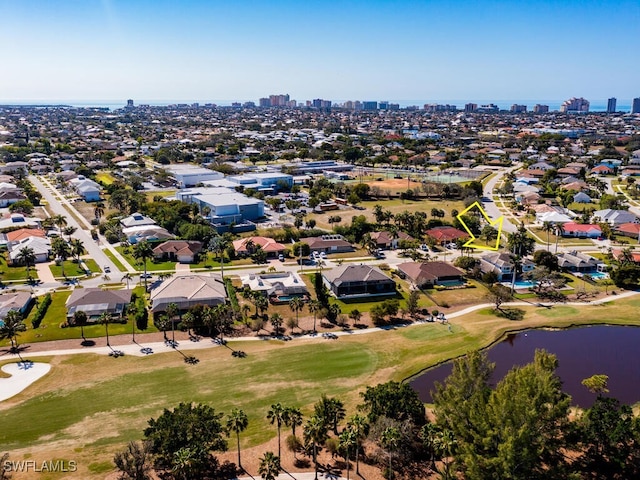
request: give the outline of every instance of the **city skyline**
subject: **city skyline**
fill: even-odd
[[[191,0],[177,5],[170,2],[103,0],[96,2],[60,1],[54,5],[40,0],[21,2],[8,0],[0,5],[0,14],[5,21],[0,38],[5,47],[5,65],[13,65],[0,78],[0,102],[98,101],[113,102],[133,98],[166,101],[255,101],[269,93],[288,93],[298,101],[323,98],[341,101],[351,99],[402,102],[412,99],[469,99],[555,99],[559,101],[575,96],[595,100],[616,97],[622,106],[639,96],[640,74],[632,59],[640,47],[637,25],[640,19],[640,3],[628,1],[536,1],[521,5],[500,1],[458,2],[450,6],[444,2],[330,1],[301,5],[288,0],[260,3],[227,4]]]

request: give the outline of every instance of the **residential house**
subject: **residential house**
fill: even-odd
[[[613,249],[612,254],[615,259],[619,261],[630,261],[636,264],[640,264],[640,252],[627,249]]]
[[[333,269],[324,271],[322,274],[324,283],[331,292],[338,298],[348,298],[392,295],[396,293],[396,285],[394,281],[382,272],[379,268],[368,265],[359,264],[361,265],[343,265]]]
[[[396,236],[392,233],[388,231],[381,231],[379,232],[371,232],[370,235],[371,239],[377,244],[377,248],[388,249],[397,249],[401,241],[405,241],[412,242],[416,240],[411,236],[402,231],[398,231]]]
[[[604,209],[602,210],[598,210],[593,213],[593,221],[599,223],[601,222],[610,224],[612,226],[617,226],[628,223],[640,223],[640,219],[636,215],[629,211],[623,210]]]
[[[265,295],[277,298],[308,295],[308,289],[301,277],[296,272],[279,272],[275,273],[252,274],[241,277],[242,285],[254,291],[264,292]]]
[[[468,239],[469,237],[468,233],[464,231],[458,229],[451,226],[439,226],[425,231],[425,235],[433,239],[437,244],[443,245],[454,242],[460,239]]]
[[[615,227],[615,233],[619,235],[630,237],[636,239],[640,239],[640,223],[625,223]]]
[[[442,261],[435,261],[431,262],[408,262],[397,265],[399,275],[410,280],[415,286],[420,287],[436,285],[441,285],[446,283],[459,282],[463,282],[463,272],[450,264]]]
[[[51,254],[51,244],[49,239],[35,236],[31,236],[15,242],[11,242],[7,244],[10,264],[14,265],[19,263],[18,257],[19,259],[20,251],[24,248],[32,248],[35,258],[35,263],[40,263],[49,261],[49,257]]]
[[[2,231],[10,229],[14,229],[22,227],[27,228],[39,228],[41,224],[41,219],[34,217],[26,217],[22,214],[18,213],[10,213],[12,214],[7,214],[0,218],[0,231]]]
[[[136,226],[124,228],[122,229],[122,233],[126,236],[128,243],[135,244],[144,240],[149,241],[158,241],[171,239],[175,237],[164,228],[157,225],[142,225],[140,226]]]
[[[483,273],[495,272],[499,281],[504,281],[511,280],[516,266],[512,257],[510,254],[502,252],[492,252],[484,255],[480,258],[480,268]],[[523,274],[531,271],[535,268],[535,264],[530,260],[526,258],[522,258],[520,267]]]
[[[562,230],[562,236],[568,237],[585,238],[598,238],[602,236],[602,231],[600,226],[595,224],[579,224],[572,222],[568,222],[563,225]]]
[[[547,211],[549,212],[537,213],[536,216],[536,221],[541,224],[547,222],[555,224],[563,224],[567,223],[572,222],[572,219],[566,214],[555,211]]]
[[[271,238],[267,237],[252,236],[233,241],[233,246],[237,256],[248,256],[253,254],[259,246],[265,253],[266,251],[268,257],[278,257],[278,255],[283,254],[287,248],[287,247]]]
[[[106,312],[112,317],[122,319],[131,300],[132,291],[128,289],[124,290],[103,290],[99,288],[75,288],[67,300],[65,305],[67,310],[67,319],[72,325],[75,312],[81,311],[86,314],[88,322],[94,322],[98,321],[101,315]]]
[[[592,168],[590,172],[591,174],[602,175],[610,175],[614,174],[614,169],[609,166],[601,164]]]
[[[354,251],[354,247],[349,242],[345,240],[343,236],[333,234],[335,235],[324,235],[317,237],[300,238],[300,242],[308,244],[312,252],[324,252],[328,254],[333,253],[341,253]]]
[[[121,225],[125,228],[129,227],[140,226],[152,225],[156,225],[156,221],[151,218],[146,216],[138,212],[136,212],[120,220]]]
[[[184,274],[177,274],[165,280],[158,286],[153,289],[150,296],[151,304],[151,311],[155,314],[165,312],[168,305],[172,303],[176,303],[180,311],[185,311],[196,305],[206,305],[213,306],[225,303],[227,295],[224,283],[221,276],[216,274],[197,274],[188,273]]]
[[[21,189],[14,187],[0,187],[0,208],[5,208],[16,202],[24,200],[27,198],[24,194]]]
[[[85,202],[100,201],[100,193],[101,189],[100,185],[92,180],[86,178],[82,175],[77,176],[79,177],[69,180],[69,184],[77,193]]]
[[[9,293],[4,293],[0,294],[0,320],[5,318],[8,312],[12,310],[20,312],[26,318],[30,306],[33,301],[33,298],[30,292],[18,291]]]
[[[605,267],[604,262],[589,255],[576,251],[571,251],[557,254],[558,262],[559,267],[570,272],[580,272],[585,273],[599,271],[604,271]]]
[[[44,230],[32,228],[20,228],[20,229],[7,232],[8,233],[0,233],[0,245],[6,245],[11,242],[18,242],[30,237],[38,237],[45,238],[46,234]]]
[[[579,192],[574,195],[573,200],[576,203],[591,203],[592,201],[591,197],[585,193],[583,192]]]
[[[176,240],[169,240],[153,248],[154,259],[161,261],[176,261],[182,264],[194,263],[203,248],[203,243],[198,241]]]

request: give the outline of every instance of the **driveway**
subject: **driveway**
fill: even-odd
[[[494,193],[497,184],[501,181],[503,176],[509,172],[514,170],[520,167],[516,167],[509,169],[497,172],[495,176],[488,181],[484,188],[483,195],[489,200],[483,203],[483,207],[489,217],[495,220],[504,215],[503,228],[503,232],[508,233],[513,233],[517,231],[517,227],[510,221],[509,216],[504,214],[497,205],[494,200]]]

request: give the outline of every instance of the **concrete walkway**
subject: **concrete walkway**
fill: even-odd
[[[23,353],[23,357],[30,358],[55,355],[65,355],[94,353],[100,355],[113,355],[114,350],[121,351],[126,355],[137,356],[145,356],[156,353],[167,353],[173,351],[182,352],[221,347],[216,341],[208,338],[202,338],[198,341],[181,340],[176,348],[162,342],[129,343],[122,345],[116,345],[115,338],[125,337],[129,335],[112,337],[113,347],[102,346],[47,350]],[[290,341],[307,340],[324,341],[335,340],[342,336],[365,335],[377,332],[402,328],[411,328],[428,322],[420,321],[415,323],[391,325],[386,327],[377,327],[360,330],[354,330],[335,332],[328,334],[314,334],[286,337]],[[598,305],[640,294],[640,292],[629,291],[613,296],[607,296],[601,299],[585,302],[545,303],[536,303],[523,301],[504,303],[502,307],[515,306],[532,306],[552,308],[556,306],[567,306],[584,307]],[[446,320],[460,317],[481,309],[493,307],[493,303],[484,303],[446,314]],[[227,339],[230,344],[225,347],[232,351],[232,343],[239,342],[268,341],[273,337],[251,337],[234,337]],[[7,353],[5,358],[19,358],[16,354]]]

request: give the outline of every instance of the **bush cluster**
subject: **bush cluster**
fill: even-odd
[[[34,329],[38,329],[46,313],[48,308],[51,303],[51,294],[46,294],[40,303],[32,320],[32,326]]]

